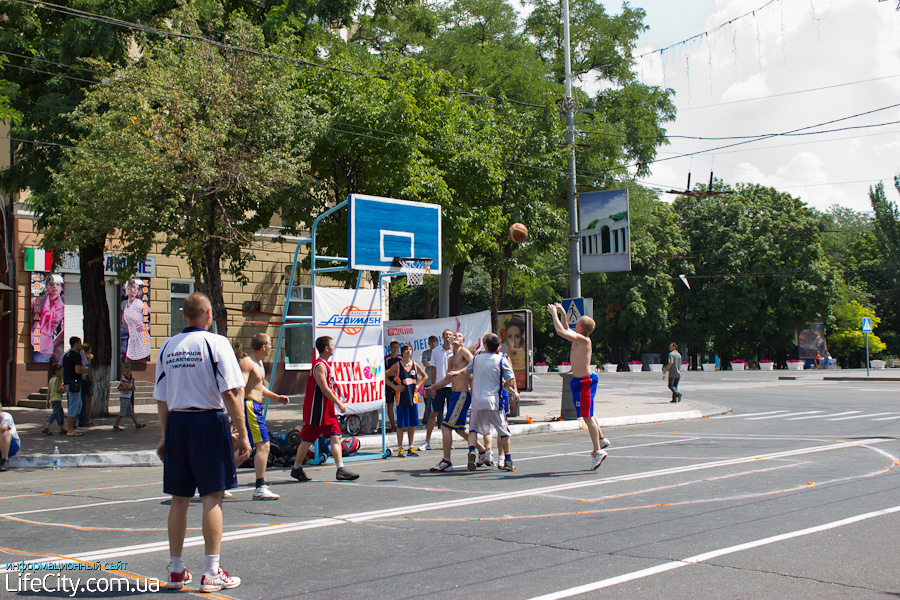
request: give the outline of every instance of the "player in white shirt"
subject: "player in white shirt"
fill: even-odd
[[[193,293],[184,300],[183,312],[188,328],[164,341],[157,360],[154,395],[158,402],[159,419],[163,435],[156,452],[164,463],[164,492],[172,495],[168,521],[170,557],[168,589],[180,589],[192,579],[182,560],[188,509],[195,490],[199,492],[203,510],[203,527],[205,546],[205,565],[200,584],[200,592],[212,592],[240,585],[240,579],[229,575],[219,564],[223,519],[221,506],[225,490],[237,486],[235,452],[240,462],[249,457],[250,447],[242,407],[244,380],[233,349],[227,338],[208,332],[213,319],[209,298],[202,293]],[[234,448],[231,435],[231,423],[237,429],[238,439]]]

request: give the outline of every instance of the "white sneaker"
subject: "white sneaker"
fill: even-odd
[[[281,497],[277,494],[276,494],[269,489],[268,485],[262,485],[256,489],[253,495],[253,500],[277,500]]]
[[[432,450],[430,442],[426,441],[421,445],[419,446],[418,450],[421,451],[428,451]]]
[[[232,493],[228,490],[224,490],[223,494],[223,498],[226,499],[233,499],[234,497]]]
[[[602,463],[604,459],[608,456],[607,452],[602,449],[591,453],[591,457],[592,463],[591,470],[596,470]]]
[[[229,589],[235,588],[239,586],[241,582],[241,578],[232,576],[220,566],[217,575],[213,576],[203,575],[200,584],[200,592],[208,593],[218,591],[224,588]]]

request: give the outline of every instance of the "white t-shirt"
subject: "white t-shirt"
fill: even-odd
[[[474,356],[467,366],[465,373],[473,375],[472,386],[472,395],[471,410],[499,410],[499,391],[501,384],[513,378],[514,374],[511,366],[504,354],[485,352]]]
[[[9,425],[11,434],[14,439],[20,444],[21,442],[18,432],[11,414],[7,412],[2,412],[0,415],[0,424],[5,424]]]
[[[244,387],[244,380],[232,346],[225,337],[194,327],[190,327],[165,341],[160,351],[156,366],[156,382],[153,396],[159,401],[166,402],[170,411],[193,409],[225,409],[221,394],[225,391]]]
[[[438,346],[432,351],[430,365],[435,368],[435,383],[438,382],[445,377],[447,372],[449,359],[453,356],[452,348],[444,350],[443,346]],[[447,388],[452,385],[448,383],[439,389]]]

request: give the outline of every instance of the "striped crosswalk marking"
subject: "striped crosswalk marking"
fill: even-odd
[[[728,415],[713,417],[715,419],[740,418],[744,418],[753,416],[764,415],[768,415],[780,413],[785,413],[787,410],[775,410],[777,411],[772,411],[753,413],[736,414]]]
[[[855,414],[862,412],[860,411],[847,411],[845,412],[820,415],[806,416],[790,418],[786,420],[800,420],[821,418],[832,417]]]
[[[853,419],[874,417],[884,415],[896,415],[899,413],[893,412],[883,412],[879,413],[874,413],[859,415],[851,416],[828,419],[826,420],[833,421],[837,421]]]
[[[807,411],[791,413],[770,416],[754,417],[746,420],[762,420],[776,418],[781,418],[790,416],[812,414],[825,412],[820,410],[815,411]]]

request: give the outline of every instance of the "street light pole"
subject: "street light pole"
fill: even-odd
[[[569,9],[568,0],[562,0],[564,37],[565,82],[565,94],[564,105],[567,131],[566,136],[566,141],[570,149],[568,161],[568,180],[567,193],[569,224],[569,270],[570,298],[581,298],[580,253],[576,188],[574,104],[572,93],[572,81],[570,47],[569,16]]]

